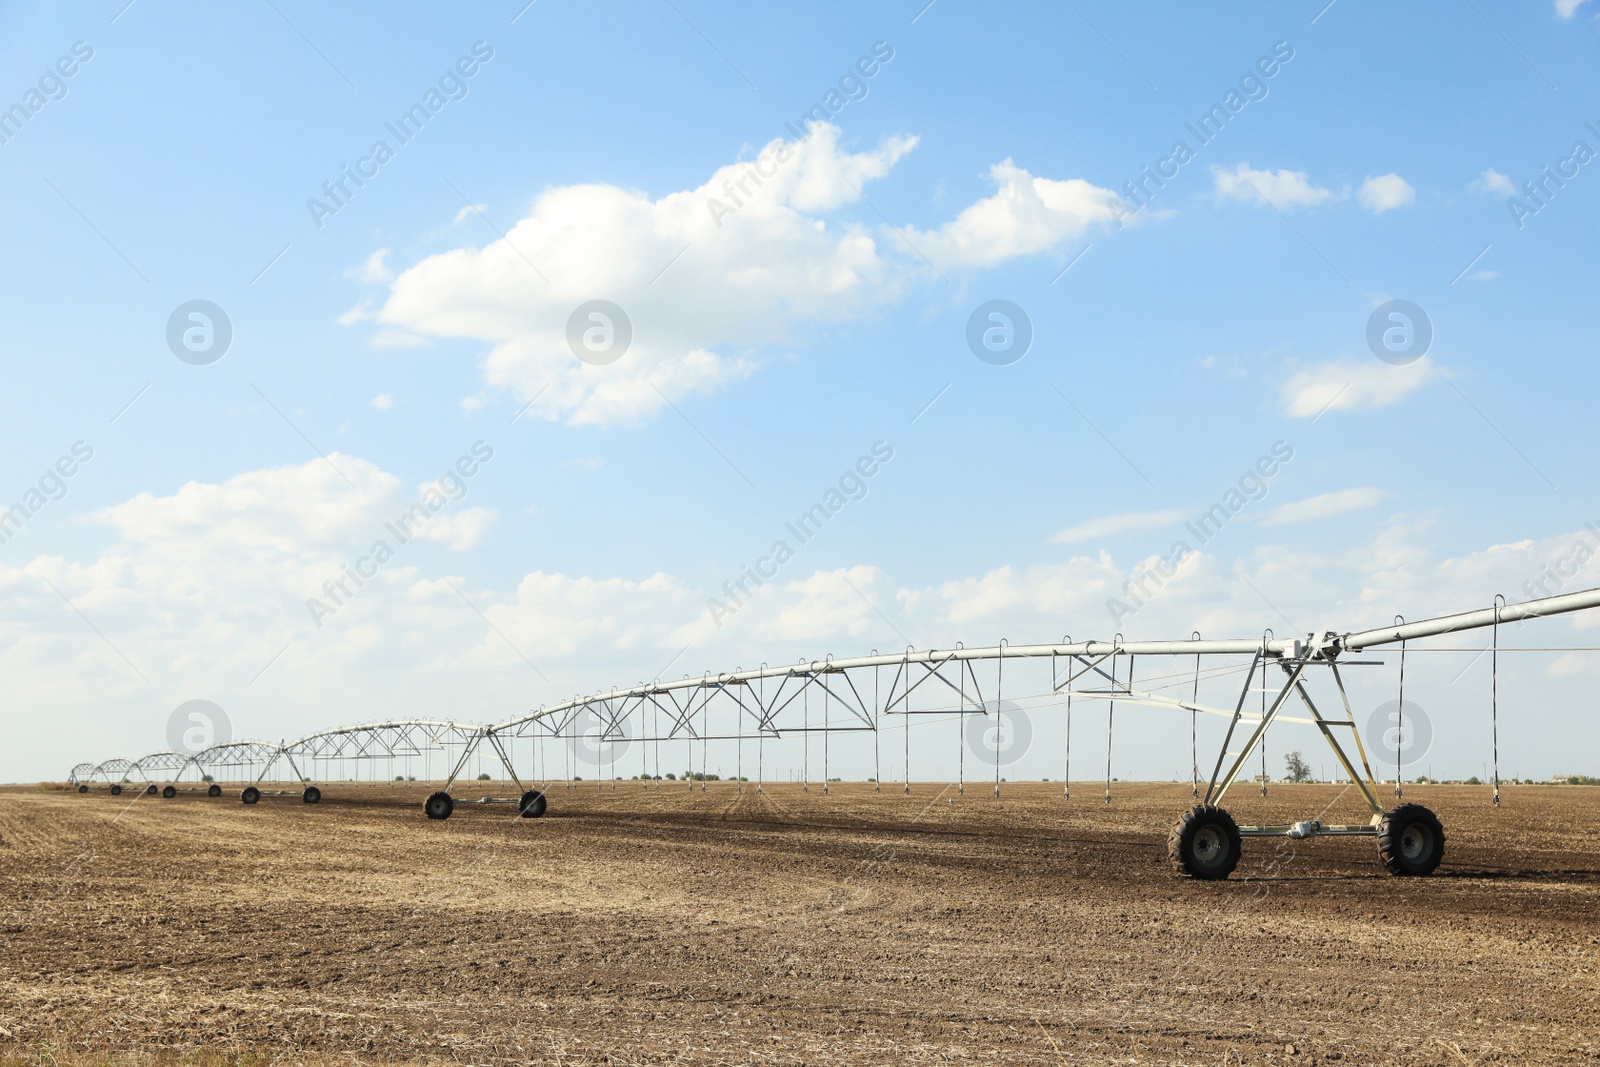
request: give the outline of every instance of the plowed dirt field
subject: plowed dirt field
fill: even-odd
[[[249,808],[237,796],[122,797],[20,788],[0,791],[0,1062],[331,1062],[715,1064],[1561,1064],[1600,1063],[1600,788],[1507,786],[1496,810],[1485,787],[1409,786],[1404,799],[1433,807],[1448,834],[1444,866],[1430,879],[1385,875],[1371,840],[1250,841],[1232,881],[1205,884],[1178,877],[1166,858],[1167,829],[1191,803],[1189,786],[1118,784],[1108,807],[1098,786],[1025,785],[946,787],[799,786],[628,784],[551,789],[549,816],[531,821],[466,799],[505,788],[472,782],[447,822],[422,817],[423,787],[326,785],[320,805],[274,795]],[[1358,794],[1327,785],[1279,786],[1229,796],[1239,821],[1365,820]]]

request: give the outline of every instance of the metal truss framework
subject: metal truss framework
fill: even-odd
[[[1346,657],[1364,650],[1486,627],[1497,629],[1502,624],[1600,607],[1600,589],[1510,604],[1497,597],[1492,608],[1356,632],[1239,640],[1101,641],[928,650],[811,661],[645,684],[574,698],[491,724],[429,719],[405,719],[332,728],[289,742],[243,741],[214,746],[192,756],[163,751],[140,759],[77,765],[72,781],[122,781],[159,774],[174,782],[189,768],[259,767],[258,784],[282,761],[303,784],[316,766],[344,760],[395,760],[442,754],[450,769],[441,791],[428,801],[430,817],[449,816],[449,790],[474,755],[499,761],[520,792],[527,788],[510,755],[513,740],[572,738],[589,722],[598,728],[583,734],[599,742],[776,739],[795,733],[879,732],[884,715],[998,715],[1008,665],[1049,662],[1051,697],[1110,702],[1177,709],[1226,717],[1230,723],[1205,792],[1205,805],[1219,806],[1275,721],[1315,725],[1373,813],[1370,824],[1331,826],[1310,819],[1284,826],[1239,827],[1243,836],[1377,835],[1385,815],[1340,669],[1363,663]],[[1249,657],[1246,678],[1233,707],[1215,707],[1187,700],[1134,684],[1134,665],[1139,657],[1195,657],[1197,680],[1202,657]],[[1339,714],[1326,715],[1310,695],[1311,679],[1324,673],[1338,699]],[[536,790],[522,792],[523,814],[543,814],[543,795]],[[632,718],[651,727],[649,734],[628,738],[623,726]],[[738,723],[732,734],[711,731],[712,714]],[[1263,695],[1260,710],[1251,714],[1245,706],[1252,692]],[[1294,701],[1303,707],[1304,717],[1284,714]],[[444,797],[443,815],[435,813],[434,801]],[[537,812],[527,810],[531,797],[538,797]],[[1269,681],[1276,667],[1282,684]]]

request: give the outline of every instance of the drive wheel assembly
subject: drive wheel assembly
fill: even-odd
[[[1184,814],[1169,835],[1169,856],[1179,872],[1187,876],[1204,880],[1218,880],[1227,878],[1237,866],[1241,857],[1241,836],[1237,823],[1227,811],[1213,805],[1199,805]]]
[[[433,794],[426,800],[424,806],[427,817],[432,820],[444,820],[449,818],[453,812],[453,799],[448,793],[441,791]]]
[[[525,818],[540,818],[546,813],[548,801],[541,790],[532,789],[523,794],[519,802],[519,811],[521,816]]]
[[[1445,839],[1441,823],[1431,810],[1417,804],[1404,804],[1387,813],[1380,824],[1378,838],[1380,860],[1388,873],[1405,876],[1423,876],[1433,873],[1442,861]]]

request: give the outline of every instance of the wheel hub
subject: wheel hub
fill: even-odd
[[[1194,837],[1194,852],[1197,859],[1207,866],[1214,866],[1225,851],[1225,841],[1222,833],[1216,827],[1208,826],[1201,829]]]
[[[1401,835],[1400,846],[1403,856],[1409,860],[1416,861],[1428,854],[1432,846],[1432,835],[1426,827],[1414,824],[1406,828]]]

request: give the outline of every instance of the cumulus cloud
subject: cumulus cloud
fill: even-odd
[[[534,571],[521,579],[509,600],[488,606],[484,612],[494,629],[484,634],[479,654],[484,660],[510,665],[518,661],[524,650],[547,664],[553,659],[614,649],[646,651],[645,661],[656,658],[654,651],[669,646],[675,619],[695,611],[698,604],[680,580],[660,572],[637,581],[618,577],[598,578]],[[644,678],[614,684],[631,684]]]
[[[1362,206],[1375,214],[1381,214],[1400,207],[1415,204],[1415,189],[1396,173],[1390,173],[1385,175],[1367,178],[1359,189],[1357,195]]]
[[[1152,511],[1127,513],[1097,517],[1061,530],[1050,538],[1051,543],[1070,544],[1098,540],[1123,534],[1143,532],[1182,522],[1189,514],[1181,508]]]
[[[371,540],[385,535],[384,525],[422,501],[430,506],[413,522],[414,536],[462,550],[476,546],[497,515],[493,509],[460,505],[471,484],[456,478],[442,488],[439,481],[422,482],[412,493],[403,492],[401,480],[364,459],[336,452],[304,464],[243,473],[220,483],[189,482],[164,497],[147,492],[92,514],[90,520],[114,527],[127,541],[146,546],[170,546],[175,553],[200,555],[210,552],[270,553],[305,561],[341,548],[365,548]]]
[[[1111,205],[1116,202],[1115,193],[1080,179],[1058,180],[1036,177],[1008,159],[992,167],[990,173],[998,192],[965,208],[955,219],[930,232],[906,227],[908,239],[937,265],[990,265],[1022,255],[1040,253],[1082,236],[1092,226],[1116,221]]]
[[[1516,195],[1517,190],[1509,177],[1491,168],[1484,171],[1480,178],[1471,183],[1472,189],[1497,195],[1512,196]]]
[[[1337,491],[1283,504],[1269,510],[1260,522],[1265,526],[1282,526],[1327,519],[1341,514],[1373,508],[1391,495],[1386,491],[1375,487],[1361,487]]]
[[[1579,7],[1588,0],[1555,0],[1555,5],[1558,16],[1564,19],[1571,19],[1575,14]]]
[[[114,527],[127,541],[149,545],[191,546],[184,551],[209,550],[215,546],[247,551],[267,549],[284,554],[301,554],[366,535],[380,524],[385,507],[398,511],[401,502],[400,479],[361,458],[334,452],[325,460],[242,473],[218,484],[192,481],[163,497],[147,492],[92,514],[90,520]]]
[[[394,403],[394,399],[391,393],[384,392],[376,395],[369,403],[376,410],[384,411],[392,409]]]
[[[532,416],[602,427],[635,421],[690,393],[712,393],[754,369],[753,346],[787,340],[797,323],[847,320],[893,296],[898,283],[872,235],[855,223],[832,225],[820,216],[857,198],[860,187],[886,174],[915,145],[915,138],[889,138],[872,151],[850,152],[839,147],[837,128],[817,124],[802,142],[773,141],[755,161],[725,165],[697,188],[653,199],[641,193],[601,184],[555,187],[538,196],[530,212],[500,239],[480,249],[462,248],[428,257],[399,275],[373,319],[386,328],[415,335],[474,339],[491,345],[483,365],[489,386],[511,392]],[[568,345],[568,321],[579,306],[597,298],[620,306],[631,325],[632,339],[622,358],[603,366],[578,360]]]
[[[817,641],[845,636],[860,636],[875,626],[882,628],[874,604],[879,598],[879,585],[883,576],[877,568],[868,565],[816,572],[804,580],[787,583],[782,603],[769,619],[758,623],[754,631],[762,637],[784,641]]]
[[[460,248],[427,257],[394,278],[380,307],[349,312],[343,321],[376,322],[375,344],[419,343],[431,338],[460,338],[486,344],[483,370],[489,392],[508,392],[531,416],[578,425],[609,426],[638,422],[690,394],[713,394],[757,369],[763,346],[790,343],[806,328],[854,320],[894,300],[927,269],[917,251],[949,266],[983,266],[1051,248],[1110,218],[1109,193],[1082,181],[1037,178],[1007,160],[991,170],[999,190],[934,230],[901,229],[917,248],[907,248],[894,228],[838,214],[859,201],[866,184],[884,178],[916,144],[916,137],[889,137],[870,150],[847,151],[835,126],[817,123],[801,141],[770,141],[754,159],[722,166],[701,186],[657,198],[603,183],[548,188],[504,237],[481,248]],[[598,298],[620,306],[631,329],[631,341],[622,357],[604,366],[578,359],[568,344],[569,321],[580,306]]]
[[[1325,411],[1348,411],[1384,408],[1398,403],[1442,373],[1426,356],[1401,367],[1373,360],[1354,362],[1324,362],[1306,368],[1294,374],[1281,388],[1280,405],[1284,414],[1292,418],[1314,418]]]
[[[385,259],[391,253],[389,248],[381,248],[372,253],[360,267],[352,268],[345,272],[346,277],[367,283],[383,283],[394,279],[394,273],[385,263]]]
[[[1286,170],[1257,170],[1242,162],[1231,171],[1220,167],[1212,167],[1215,191],[1220,199],[1259,203],[1264,199],[1278,208],[1319,205],[1335,197],[1332,191],[1312,184],[1306,172]]]
[[[292,736],[332,724],[391,717],[441,715],[494,722],[540,703],[658,678],[894,647],[904,638],[920,648],[1051,640],[1061,637],[1185,637],[1194,628],[1211,637],[1365,628],[1386,623],[1397,610],[1415,618],[1486,604],[1495,589],[1517,599],[1599,585],[1600,540],[1590,530],[1488,546],[1449,557],[1434,550],[1435,532],[1424,518],[1391,518],[1360,543],[1256,544],[1245,525],[1192,549],[1133,616],[1116,625],[1107,607],[1141,563],[1102,552],[1041,566],[999,561],[926,586],[898,587],[890,574],[863,562],[769,583],[720,630],[705,627],[705,588],[668,573],[588,576],[547,569],[500,581],[446,574],[453,558],[425,545],[389,563],[320,631],[308,624],[303,601],[354,556],[418,489],[360,457],[335,453],[336,471],[320,459],[136,496],[92,516],[114,542],[73,557],[41,556],[23,564],[0,563],[0,590],[9,607],[0,625],[0,662],[18,708],[50,708],[53,716],[23,716],[19,755],[5,754],[14,776],[56,774],[79,758],[159,749],[170,709],[197,695],[219,700],[233,718],[236,736]],[[1364,487],[1282,505],[1275,514],[1305,522],[1377,502],[1379,490]],[[1582,708],[1580,687],[1535,693],[1531,675],[1523,692],[1527,708]],[[1531,622],[1558,644],[1562,627],[1594,624],[1595,617]],[[1551,675],[1595,669],[1592,658],[1558,661]],[[1027,683],[1026,667],[1006,665],[1006,688]]]

